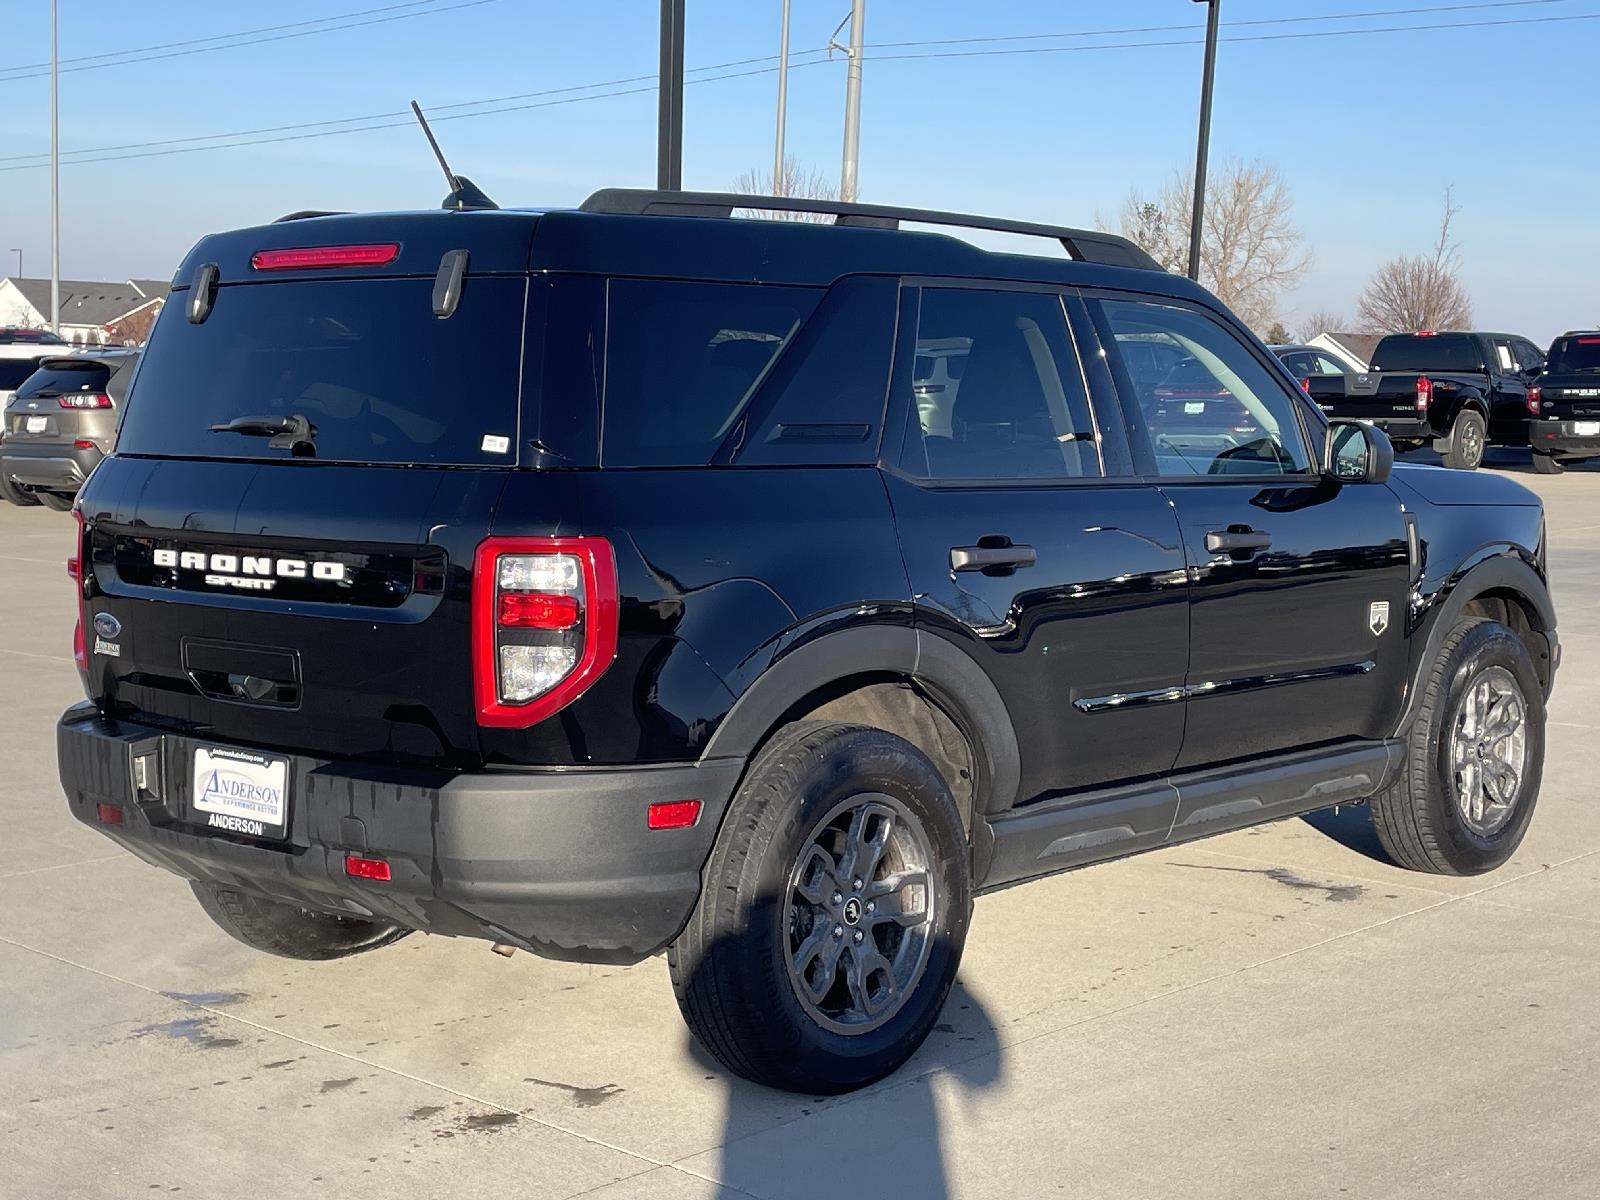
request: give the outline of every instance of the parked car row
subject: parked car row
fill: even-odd
[[[1572,331],[1557,337],[1547,353],[1525,337],[1497,332],[1423,332],[1391,334],[1377,342],[1367,371],[1353,370],[1332,355],[1313,346],[1273,346],[1274,351],[1329,417],[1368,422],[1383,428],[1399,451],[1431,445],[1449,468],[1476,469],[1489,445],[1529,447],[1536,472],[1559,474],[1567,462],[1600,455],[1600,331]]]
[[[116,434],[117,414],[140,352],[132,349],[56,350],[65,343],[34,331],[21,331],[34,336],[0,341],[0,403],[4,406],[0,425],[0,498],[20,506],[43,505],[62,511],[68,510],[87,475],[112,448]]]

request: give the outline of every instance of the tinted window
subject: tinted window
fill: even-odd
[[[14,390],[36,370],[38,360],[21,358],[0,358],[0,390]]]
[[[1313,358],[1313,374],[1346,374],[1346,367],[1337,360],[1322,354],[1315,354]]]
[[[456,312],[444,321],[432,315],[432,279],[381,279],[224,286],[206,322],[195,326],[185,319],[186,304],[170,304],[159,318],[126,410],[118,446],[122,453],[214,457],[286,457],[288,449],[269,449],[266,437],[210,432],[207,427],[239,417],[305,415],[316,428],[316,457],[344,461],[494,465],[515,462],[525,280],[469,277]]]
[[[602,452],[602,463],[611,466],[686,466],[707,464],[732,430],[745,405],[788,340],[818,301],[818,290],[735,284],[613,280],[609,289]]]
[[[1584,336],[1566,337],[1559,339],[1553,344],[1547,366],[1549,372],[1553,374],[1587,372],[1600,372],[1600,334]]]
[[[1302,378],[1315,372],[1313,356],[1305,352],[1293,352],[1279,355],[1286,367],[1297,377]]]
[[[1545,357],[1544,352],[1531,343],[1521,339],[1516,339],[1513,344],[1521,369],[1526,371],[1544,366]]]
[[[26,384],[18,389],[19,398],[44,396],[51,397],[72,392],[105,392],[113,364],[87,360],[47,361],[46,365],[30,373],[26,380]]]
[[[908,450],[907,470],[932,478],[1069,478],[1101,475],[1096,435],[1079,367],[1058,295],[1043,293],[929,288],[922,291],[917,336],[917,356],[939,364],[933,373],[912,384],[919,439]]]
[[[1243,474],[1309,474],[1311,467],[1295,409],[1296,400],[1234,333],[1201,311],[1160,301],[1100,301],[1101,316],[1137,406],[1136,424],[1141,424],[1160,474],[1174,477]],[[1163,379],[1135,373],[1127,364],[1148,361],[1157,347],[1176,356]]]
[[[1391,335],[1381,340],[1375,350],[1371,362],[1372,371],[1409,371],[1476,372],[1484,369],[1483,355],[1476,339],[1468,334],[1411,335]]]

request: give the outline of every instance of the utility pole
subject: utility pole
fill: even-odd
[[[57,0],[52,0],[51,7],[51,267],[51,330],[59,335],[60,317],[60,265],[59,261],[60,239],[59,184],[58,25]]]
[[[782,0],[781,11],[780,54],[779,59],[774,168],[772,180],[772,190],[774,195],[784,195],[785,174],[784,166],[785,154],[786,108],[789,56],[790,0]]]
[[[682,190],[684,53],[685,0],[660,0],[660,64],[658,82],[658,157],[657,188],[663,190]]]
[[[1219,22],[1220,0],[1194,0],[1208,5],[1208,13],[1196,165],[1193,193],[1193,210],[1189,242],[1188,275],[1193,281],[1199,279],[1213,91]]]
[[[848,50],[847,81],[840,197],[844,202],[854,202],[857,198],[857,182],[859,155],[859,127],[865,4],[865,0],[852,0],[851,26]]]

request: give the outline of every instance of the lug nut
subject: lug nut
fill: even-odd
[[[841,893],[836,891],[832,895],[832,903],[835,905],[841,904],[843,898]]]
[[[862,880],[857,878],[852,881],[852,889],[855,891],[860,891],[863,885]]]
[[[857,930],[854,934],[854,942],[858,944],[862,942],[864,938],[863,931]]]
[[[866,905],[866,912],[870,914],[875,912],[876,906],[875,901],[868,901]]]
[[[836,925],[834,929],[834,936],[837,938],[842,937],[843,933],[843,929],[842,925]]]

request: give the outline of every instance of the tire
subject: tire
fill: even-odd
[[[1424,685],[1420,707],[1408,737],[1408,756],[1401,779],[1370,802],[1375,830],[1386,851],[1397,864],[1421,872],[1458,875],[1480,874],[1498,868],[1515,852],[1525,833],[1537,801],[1544,754],[1545,700],[1528,649],[1514,631],[1495,621],[1469,617],[1450,631]],[[1498,823],[1471,820],[1463,808],[1465,775],[1458,768],[1456,733],[1472,724],[1471,693],[1487,684],[1493,694],[1503,686],[1513,692],[1521,706],[1521,766],[1514,786],[1501,789],[1509,801],[1503,813],[1483,812],[1482,817],[1498,817]],[[1499,726],[1491,715],[1487,725],[1492,757],[1511,748],[1511,740],[1492,736]],[[1490,769],[1480,754],[1476,772],[1486,779]],[[1482,802],[1489,797],[1474,789]]]
[[[0,472],[0,498],[12,504],[20,507],[37,506],[40,502],[37,496],[6,479]]]
[[[1457,414],[1448,437],[1435,442],[1435,448],[1440,455],[1444,466],[1455,469],[1474,470],[1482,463],[1486,441],[1486,426],[1483,416],[1474,409],[1464,408]]]
[[[53,511],[62,512],[70,511],[74,502],[73,496],[43,491],[34,493],[37,500]]]
[[[1558,475],[1564,473],[1566,469],[1566,465],[1553,454],[1545,453],[1535,450],[1531,455],[1533,469],[1535,473],[1546,475]]]
[[[815,1095],[845,1092],[877,1081],[900,1067],[926,1039],[946,999],[960,960],[972,908],[969,851],[960,813],[945,783],[930,761],[911,744],[882,730],[841,724],[802,723],[780,730],[755,759],[730,808],[703,876],[702,894],[688,926],[668,950],[669,971],[682,1014],[697,1040],[727,1069],[756,1083]],[[862,838],[887,844],[858,877],[849,835],[860,812]],[[909,883],[884,892],[885,882],[913,877],[920,854],[926,886]]]
[[[204,911],[223,931],[250,947],[282,957],[301,960],[332,960],[388,946],[412,931],[394,924],[316,911],[207,882],[191,881],[191,888]]]

